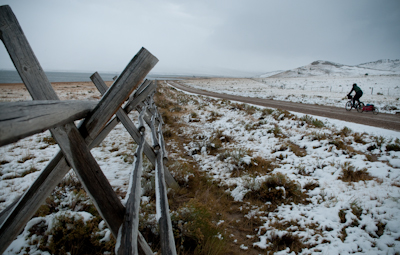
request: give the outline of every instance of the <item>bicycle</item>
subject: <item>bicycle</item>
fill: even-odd
[[[350,95],[346,96],[348,97],[349,101],[346,103],[345,108],[348,111],[350,111],[352,108],[358,109],[356,110],[361,113],[362,111],[363,113],[363,110],[364,106],[365,106],[363,102],[359,101],[361,102],[355,101],[355,104],[353,108],[353,103],[352,99],[354,98]]]

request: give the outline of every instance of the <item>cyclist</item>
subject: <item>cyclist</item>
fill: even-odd
[[[355,107],[355,101],[357,100],[358,103],[360,103],[359,98],[361,98],[363,94],[362,90],[358,87],[356,83],[354,83],[352,89],[348,94],[349,97],[350,95],[354,90],[355,92],[355,96],[353,98],[353,103],[352,107]]]

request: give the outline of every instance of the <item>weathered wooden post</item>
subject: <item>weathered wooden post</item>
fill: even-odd
[[[116,115],[118,119],[124,126],[136,143],[139,143],[140,139],[140,134],[138,129],[134,126],[132,122],[129,118],[127,114],[132,108],[141,109],[144,105],[143,101],[148,98],[150,94],[154,92],[156,88],[156,83],[148,81],[148,83],[145,82],[142,87],[139,87],[137,92],[140,97],[134,97],[141,100],[135,100],[136,103],[132,102],[127,105],[124,110],[120,109],[117,111]],[[91,79],[102,95],[107,89],[107,86],[98,73],[96,71],[91,77]],[[144,153],[154,166],[156,162],[156,155],[154,150],[155,143],[151,147],[145,140],[144,145]],[[166,168],[165,173],[166,181],[169,187],[174,188],[178,188],[179,186],[168,170]],[[149,112],[152,116],[156,115],[155,111],[150,107],[146,107],[146,112]],[[152,126],[151,121],[144,115],[144,119],[149,126]],[[112,124],[112,128],[117,124],[117,120],[113,119],[108,125]],[[103,131],[108,130],[107,126]],[[158,122],[157,120],[154,121]]]
[[[128,188],[126,208],[124,219],[119,231],[117,239],[117,243],[115,249],[116,254],[123,255],[134,254],[134,255],[138,254],[138,247],[137,245],[139,221],[139,213],[141,197],[141,178],[143,169],[142,164],[142,158],[143,150],[145,139],[145,130],[144,125],[142,130],[141,128],[141,139],[138,145],[135,155],[134,168],[132,173],[130,177],[129,188]],[[139,117],[139,123],[143,123],[143,115],[145,110],[144,108]]]
[[[93,110],[97,102],[89,101],[82,101],[72,100],[66,101],[50,100],[36,101],[15,102],[9,103],[4,103],[0,104],[0,146],[15,142],[23,138],[46,130],[51,128],[69,123],[75,120],[82,119],[92,110]]]
[[[154,66],[159,61],[145,49],[141,49],[98,104],[81,124],[78,131],[73,122],[51,129],[53,136],[58,143],[63,153],[59,153],[48,165],[35,182],[24,194],[15,205],[7,211],[7,215],[2,215],[3,221],[0,228],[0,252],[4,251],[50,193],[70,169],[62,154],[67,158],[69,164],[73,167],[86,190],[92,198],[99,212],[105,220],[116,237],[118,229],[122,222],[124,208],[91,154],[88,146],[102,129],[109,119]],[[59,100],[33,52],[18,22],[9,6],[1,6],[0,11],[0,31],[1,38],[20,76],[34,100]]]
[[[165,173],[163,161],[163,150],[160,145],[160,149],[157,152],[156,175],[155,184],[156,182],[156,210],[157,220],[159,224],[160,230],[161,247],[163,254],[174,255],[176,254],[176,249],[171,220],[169,213],[169,207],[168,202],[167,191],[165,183]],[[159,129],[162,128],[162,123],[161,120],[158,129],[155,133],[162,134]],[[158,137],[157,141],[162,141],[162,137]],[[153,124],[152,128],[155,128]]]

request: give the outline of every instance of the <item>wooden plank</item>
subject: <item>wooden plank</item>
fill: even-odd
[[[142,95],[149,92],[155,88],[153,86],[149,85],[139,96],[135,98],[126,105],[124,107],[124,111],[126,116],[120,115],[121,119],[116,117],[110,121],[102,131],[95,139],[93,142],[93,146],[97,146],[107,135],[120,121],[124,124],[125,123],[125,127],[137,144],[140,140],[140,133],[137,129],[132,123],[127,114],[136,107],[136,106],[142,99],[146,95]],[[144,152],[150,161],[155,165],[155,160],[156,156],[150,145],[145,141],[144,148]],[[117,111],[117,117],[119,114]]]
[[[56,140],[67,159],[77,173],[80,180],[88,183],[82,183],[91,197],[97,199],[94,203],[109,226],[116,225],[115,218],[115,214],[119,214],[123,213],[124,208],[109,184],[97,163],[94,159],[77,129],[73,123],[68,123],[63,126],[51,129],[54,139]],[[34,100],[59,100],[39,63],[19,25],[17,20],[9,7],[0,9],[1,23],[0,28],[3,42],[15,66],[26,86],[29,92]],[[18,214],[23,220],[12,218],[19,213],[14,209],[10,214],[2,225],[0,231],[0,249],[5,249],[16,235],[22,230],[15,226],[22,226],[18,222],[22,222],[26,223],[40,204],[35,207],[28,209],[25,215]],[[94,182],[88,178],[94,174],[97,175]],[[96,181],[105,179],[100,183],[96,183]],[[104,189],[99,193],[97,189]],[[41,196],[36,192],[35,196]],[[104,194],[108,195],[105,200]],[[100,193],[101,196],[96,195]]]
[[[101,100],[93,112],[93,115],[89,114],[79,129],[83,134],[90,130],[90,135],[84,139],[87,141],[92,141],[103,128],[106,123],[114,113],[116,113],[121,104],[118,102],[124,102],[138,85],[142,82],[151,69],[155,66],[158,61],[159,60],[144,48],[141,48],[124,70],[118,78],[103,96],[104,100]],[[101,108],[103,111],[96,111],[96,108]],[[101,125],[98,125],[99,122],[105,124]],[[133,86],[126,86],[131,84]]]
[[[134,125],[127,114],[127,112],[121,109],[119,109],[116,114],[117,118],[119,119],[133,139],[134,139],[136,143],[140,143],[140,138],[141,136],[139,131]],[[93,82],[101,93],[104,93],[104,91],[107,86],[98,74],[97,72],[91,76]],[[144,148],[144,152],[145,154],[154,165],[155,163],[155,154],[151,146],[145,141]],[[145,99],[145,94],[141,92],[130,105],[125,106],[128,110],[129,108],[133,109],[132,105],[135,104],[137,105],[144,97]],[[154,86],[148,86],[149,90],[143,90],[143,92],[150,92]]]
[[[130,134],[134,132],[134,135],[131,134],[132,137],[137,137],[136,132],[138,132],[137,130],[127,115],[128,114],[127,109],[130,111],[149,93],[155,89],[155,88],[150,81],[145,81],[131,97],[124,109],[119,109],[117,112],[117,117],[119,114],[124,124],[130,128],[126,128]],[[92,143],[92,147],[98,145],[117,124],[120,119],[116,117],[107,124],[107,125],[95,139]],[[107,86],[101,78],[97,72],[91,76],[91,79],[98,89],[101,94],[104,94],[107,89]],[[137,241],[142,250],[145,254],[149,255],[153,254],[151,249],[139,231],[137,235]],[[141,150],[141,154],[143,153],[143,149],[146,148],[146,141],[141,139],[138,143],[143,145]],[[140,136],[144,139],[144,134]],[[147,145],[147,149],[151,147]],[[127,213],[130,210],[126,210]],[[120,235],[118,233],[118,238]]]
[[[80,181],[91,198],[99,213],[106,222],[110,229],[115,231],[115,228],[120,225],[119,216],[124,213],[124,208],[107,179],[94,158],[91,154],[89,149],[77,128],[73,125],[68,124],[62,127],[57,127],[51,130],[53,136],[57,141],[64,155],[71,166],[75,170]]]
[[[72,123],[56,129],[53,135],[66,155],[71,164],[75,167],[79,178],[87,181],[84,185],[88,190],[89,194],[95,199],[95,203],[115,236],[121,222],[120,217],[114,216],[123,213],[124,209],[108,182],[108,186],[102,187],[97,181],[105,178],[94,159],[87,172],[87,164],[67,152],[72,151],[80,156],[92,158],[89,150],[86,145],[82,143],[81,136]],[[32,96],[36,100],[57,100],[57,97],[27,41],[15,17],[10,8],[7,6],[0,8],[0,27],[1,37],[17,70]],[[136,55],[116,82],[118,86],[105,97],[93,111],[90,118],[85,119],[82,126],[83,137],[89,137],[88,141],[99,132],[111,116],[119,107],[118,103],[112,103],[115,97],[123,101],[137,85],[148,73],[158,60],[142,48],[140,56]],[[63,178],[59,176],[56,180],[47,180],[49,175],[47,175],[34,185],[27,192],[28,196],[34,196],[37,203],[27,209],[26,199],[21,199],[3,223],[0,230],[0,253],[4,250],[15,237],[55,186]],[[112,192],[104,192],[110,196],[106,199],[95,192],[98,187],[113,191]],[[56,159],[49,168],[50,172],[64,159],[57,155]],[[83,175],[90,177],[92,173],[85,173],[93,171],[97,176],[92,180]],[[106,203],[113,199],[114,206],[109,207]],[[43,183],[50,190],[42,190]],[[122,96],[115,92],[119,90],[125,95]],[[111,102],[111,107],[103,102]],[[125,88],[125,84],[129,85],[129,89]],[[98,113],[105,109],[104,113]],[[48,194],[44,198],[42,194]],[[23,210],[26,214],[20,214]],[[22,200],[26,203],[21,205]],[[93,133],[89,136],[91,130]]]
[[[155,123],[155,115],[153,115],[151,121],[151,126],[152,142],[153,145],[152,146],[155,151],[157,151],[161,148],[160,147],[157,137]]]
[[[162,126],[162,122],[160,121],[158,125],[158,131],[157,133],[159,137],[160,141],[160,145],[163,152],[163,162],[167,161],[168,160],[167,153],[165,146],[165,143],[163,135]],[[159,118],[161,118],[160,115]]]
[[[145,239],[139,231],[138,233],[138,241],[139,247],[140,247],[143,254],[148,255],[154,255],[154,254]]]
[[[92,110],[93,110],[97,102],[93,101],[83,101],[71,100],[65,101],[49,100],[37,101],[14,102],[10,103],[0,103],[0,146],[15,142],[23,138],[48,129],[71,122],[75,120],[83,118]]]
[[[155,176],[156,190],[156,214],[157,220],[159,224],[160,238],[162,254],[174,255],[176,252],[175,242],[173,232],[171,220],[169,213],[169,209],[167,193],[165,182],[164,172],[162,158],[163,158],[162,151],[163,150],[159,150],[157,154],[156,172]]]
[[[118,124],[119,119],[128,132],[135,141],[136,143],[140,143],[140,133],[134,125],[127,114],[133,109],[137,108],[138,105],[141,104],[144,99],[148,97],[149,94],[155,92],[155,84],[156,83],[152,82],[148,85],[144,84],[141,89],[140,87],[132,96],[134,96],[134,99],[124,106],[124,110],[117,110],[117,118],[115,118],[107,124],[107,126],[95,140],[93,144],[98,145],[113,127]],[[98,73],[96,71],[91,77],[91,79],[102,95],[107,88],[106,85]],[[145,141],[144,148],[144,153],[152,164],[155,166],[156,160],[156,155],[152,147]],[[178,184],[165,166],[165,175],[168,186],[172,188],[179,188]]]
[[[147,107],[143,107],[141,113],[140,111],[139,119],[138,117],[139,123],[138,128],[139,132],[143,135],[142,136],[144,135],[142,134],[145,130],[144,121],[143,119],[146,112]]]
[[[122,255],[127,254],[138,254],[138,245],[137,247],[138,240],[139,214],[141,198],[141,179],[143,168],[143,162],[142,157],[145,138],[144,129],[141,135],[141,139],[135,154],[134,168],[132,173],[130,177],[130,181],[128,190],[126,208],[124,220],[121,226],[118,234],[116,250],[116,254]],[[140,116],[139,119],[144,117]]]
[[[80,180],[88,183],[82,183],[92,198],[100,213],[108,224],[112,226],[116,218],[114,213],[123,213],[123,206],[109,184],[97,163],[94,159],[79,133],[79,132],[73,123],[69,123],[62,126],[50,130],[67,159],[76,172]],[[34,100],[59,100],[46,76],[20,27],[16,18],[9,7],[6,8],[1,8],[1,30],[3,43],[8,51],[9,55],[26,86],[29,92]],[[96,181],[102,180],[100,184],[90,180],[89,176],[98,174],[97,175]],[[8,231],[2,228],[0,234],[0,238]],[[102,193],[108,194],[107,200],[103,200],[105,196],[98,196]],[[103,192],[99,192],[98,189],[103,189]]]

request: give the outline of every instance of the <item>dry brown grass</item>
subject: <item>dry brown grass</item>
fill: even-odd
[[[173,222],[178,254],[242,254],[239,244],[245,244],[249,247],[248,254],[259,254],[259,250],[252,247],[252,241],[246,235],[256,235],[255,229],[265,222],[259,216],[245,217],[249,210],[244,209],[243,202],[235,202],[229,194],[224,191],[228,189],[212,179],[204,172],[200,171],[197,164],[185,150],[183,145],[192,142],[197,143],[203,147],[205,146],[209,155],[220,155],[221,161],[229,157],[235,158],[236,153],[238,159],[236,164],[241,167],[240,173],[253,174],[266,174],[275,168],[275,162],[261,157],[255,157],[249,165],[240,163],[240,155],[245,154],[251,155],[252,152],[224,150],[224,146],[234,143],[231,137],[224,135],[222,130],[217,130],[207,138],[194,130],[190,136],[180,134],[176,131],[183,127],[187,130],[193,127],[188,123],[183,123],[181,119],[182,114],[190,114],[190,111],[173,112],[167,109],[160,109],[163,113],[163,117],[165,124],[163,128],[168,151],[174,156],[166,163],[181,188],[170,191],[169,196],[170,209],[173,213]],[[160,238],[151,230],[152,222],[142,224],[148,226],[141,230],[146,239],[158,243]],[[166,95],[171,92],[168,88],[161,88],[164,92],[160,94]],[[245,106],[242,110],[252,113],[253,108]],[[224,236],[223,241],[216,237],[217,233]],[[218,114],[212,114],[211,118],[219,118]],[[182,102],[190,99],[179,97]],[[168,98],[179,98],[175,94]],[[262,207],[263,203],[254,202]],[[184,214],[186,210],[193,214]],[[160,247],[154,246],[156,252]],[[168,104],[164,105],[168,107],[175,107]],[[233,242],[233,238],[237,240],[237,244]],[[164,93],[165,89],[169,92]]]
[[[308,195],[302,192],[300,184],[295,181],[291,180],[285,175],[281,173],[276,173],[268,177],[261,185],[259,189],[256,187],[245,195],[245,199],[258,200],[264,202],[270,202],[275,205],[295,203],[303,203],[307,204],[309,202],[307,201]]]
[[[346,162],[340,167],[342,168],[342,172],[339,178],[341,180],[345,182],[351,182],[366,181],[374,179],[367,171],[367,169],[357,169],[352,165],[348,162]]]
[[[250,164],[245,166],[245,170],[248,174],[253,175],[260,176],[269,173],[275,169],[278,165],[275,160],[262,158],[264,157],[256,156],[258,157],[253,158]]]
[[[18,163],[23,163],[29,160],[36,158],[33,154],[28,153],[28,154],[24,156],[19,160],[18,159]]]
[[[318,187],[320,187],[319,183],[315,181],[311,181],[307,182],[304,186],[303,189],[309,190],[313,190]]]

